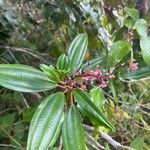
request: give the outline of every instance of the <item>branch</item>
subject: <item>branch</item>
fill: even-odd
[[[86,139],[85,138],[86,143],[96,150],[101,150],[99,148],[95,146],[92,142]]]
[[[29,108],[30,107],[27,101],[21,92],[20,94],[27,108]]]
[[[94,138],[95,137],[93,137],[89,134],[86,132],[85,132],[87,139],[91,144],[92,142],[92,145],[94,145],[99,149],[104,149],[104,146],[103,146],[97,142]]]
[[[62,148],[62,144],[63,142],[62,137],[61,135],[59,143],[58,150],[61,150]]]
[[[7,108],[9,109],[5,109],[1,111],[0,112],[0,116],[9,111],[15,110],[15,108]]]
[[[32,49],[24,48],[17,48],[9,46],[5,46],[1,45],[0,48],[3,49],[13,51],[15,51],[27,53],[34,57],[38,59],[39,59],[41,58],[37,55],[31,52],[32,51],[34,51]]]
[[[23,150],[24,148],[19,147],[12,145],[4,144],[0,144],[0,147],[11,147],[17,149]]]
[[[8,131],[5,131],[3,128],[2,130],[9,138],[10,139],[15,142],[18,146],[22,147],[22,145],[17,141],[15,140],[17,139],[15,139],[10,135],[6,132]]]
[[[112,146],[116,149],[119,150],[117,149],[128,150],[136,150],[127,146],[125,146],[121,144],[113,139],[107,134],[101,131],[100,132],[100,136]],[[83,126],[84,126],[86,130],[93,132],[94,130],[94,128],[90,126],[84,124]]]
[[[35,54],[35,53],[32,49],[26,48],[19,48],[8,46],[0,45],[0,49],[4,49],[8,51],[14,51],[26,53],[38,59],[40,59],[45,62],[46,62],[46,60],[40,56],[42,55],[40,54]],[[51,59],[52,59],[52,58],[51,57]]]

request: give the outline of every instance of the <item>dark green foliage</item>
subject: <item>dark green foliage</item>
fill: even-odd
[[[109,144],[108,140],[104,141],[105,138],[100,137],[103,130],[109,136],[113,137],[116,141],[123,145],[128,145],[133,148],[146,150],[150,147],[149,138],[149,98],[150,94],[149,81],[150,71],[149,67],[150,63],[150,38],[148,33],[149,29],[150,14],[147,5],[147,0],[143,1],[97,0],[85,0],[87,1],[71,0],[16,0],[0,0],[0,89],[0,149],[3,150],[25,149],[29,150],[64,149],[72,150],[114,149],[113,144]],[[135,7],[137,1],[137,7]]]

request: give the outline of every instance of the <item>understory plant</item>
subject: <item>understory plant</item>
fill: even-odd
[[[27,150],[45,150],[53,147],[58,139],[62,136],[63,145],[63,149],[68,150],[82,150],[87,149],[85,142],[85,133],[83,127],[84,118],[88,118],[90,123],[92,123],[94,127],[104,127],[113,131],[115,131],[115,127],[106,116],[106,115],[103,111],[104,96],[103,95],[103,89],[107,87],[110,81],[114,80],[118,76],[123,81],[138,79],[144,77],[149,72],[149,68],[138,70],[137,64],[132,60],[126,62],[128,63],[121,62],[127,55],[131,53],[132,46],[129,41],[122,40],[114,42],[108,55],[102,61],[99,57],[84,64],[83,63],[84,58],[87,51],[88,39],[86,33],[81,33],[72,42],[66,54],[64,54],[59,57],[55,66],[42,64],[40,67],[41,70],[28,66],[19,64],[0,64],[0,85],[9,89],[21,92],[38,92],[51,91],[50,95],[44,99],[35,112],[32,119],[30,126],[27,144]],[[103,61],[106,67],[102,69],[100,65]],[[121,71],[124,75],[119,75]],[[117,76],[115,72],[119,72]],[[128,66],[126,70],[124,68]]]
[[[55,66],[42,64],[40,67],[42,71],[32,67],[24,65],[18,64],[0,64],[0,85],[9,89],[21,92],[42,92],[54,89],[54,92],[44,99],[35,112],[31,122],[29,132],[27,146],[27,150],[45,150],[54,146],[54,145],[61,133],[62,134],[63,144],[64,149],[69,150],[82,149],[82,150],[86,149],[85,139],[85,135],[82,123],[83,119],[82,114],[88,118],[95,125],[103,126],[114,131],[115,128],[102,111],[94,102],[95,99],[91,100],[91,96],[88,92],[95,86],[97,86],[95,90],[99,90],[97,91],[102,93],[101,88],[107,87],[106,82],[112,78],[112,74],[107,74],[98,68],[98,67],[93,70],[85,70],[81,69],[81,65],[83,61],[84,57],[86,53],[88,42],[87,35],[83,33],[77,36],[73,41],[70,46],[67,55],[64,54],[59,57]]]

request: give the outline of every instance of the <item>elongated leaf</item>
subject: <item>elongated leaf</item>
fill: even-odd
[[[87,48],[88,41],[87,36],[87,35],[83,33],[81,34],[80,34],[74,39],[69,48],[68,53],[69,58],[70,56],[71,62],[71,73],[73,73],[79,69],[81,65],[85,55]]]
[[[63,93],[61,92],[57,92],[59,93],[53,94],[51,95],[44,100],[40,105],[36,111],[32,119],[30,126],[28,139],[27,146],[27,150],[46,150],[47,148],[52,146],[56,141],[59,134],[64,115],[63,110],[65,98]]]
[[[132,47],[130,43],[126,41],[118,41],[114,43],[113,44],[110,51],[108,55],[108,62],[110,66],[112,66],[118,63],[130,52],[131,48]]]
[[[105,99],[104,94],[101,88],[97,86],[93,88],[90,92],[91,97],[91,101],[99,108],[102,107],[105,102]]]
[[[86,114],[89,118],[90,119],[94,121],[94,122],[100,124],[98,125],[103,125],[113,130],[115,130],[115,128],[114,127],[106,117],[96,106],[89,98],[90,96],[84,91],[78,90],[74,92],[75,99],[83,110],[84,110]]]
[[[58,69],[67,71],[71,71],[70,70],[71,61],[69,57],[64,54],[62,55],[58,58],[56,66],[57,68]]]
[[[37,92],[44,91],[52,89],[56,87],[56,84],[55,84],[49,79],[40,71],[32,67],[24,65],[16,64],[1,64],[0,67],[0,85],[12,90],[26,92]]]
[[[146,38],[141,38],[140,42],[140,46],[142,51],[142,55],[145,62],[149,67],[150,65],[150,37],[144,37]]]
[[[56,83],[60,81],[60,78],[58,73],[57,72],[57,71],[52,65],[48,66],[44,64],[43,63],[40,67],[42,71],[43,69],[43,71],[47,77],[51,80]]]
[[[125,74],[124,75],[122,78],[132,80],[136,80],[148,77],[150,77],[150,67],[145,67],[143,68],[136,70],[138,71],[133,72],[129,72]]]
[[[84,136],[84,132],[81,122],[80,115],[76,107],[74,106],[72,106],[67,113],[67,114],[64,121],[63,126],[63,131],[62,129],[63,136],[63,140],[64,150],[85,150],[85,143]]]

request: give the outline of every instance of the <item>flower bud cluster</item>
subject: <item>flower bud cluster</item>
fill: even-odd
[[[128,70],[132,72],[136,71],[138,68],[138,63],[134,63],[133,61],[129,61],[129,66]]]
[[[97,85],[102,88],[108,87],[107,86],[107,81],[110,80],[111,80],[115,77],[111,74],[107,73],[105,73],[97,67],[96,68],[95,70],[87,70],[85,71],[81,70],[81,69],[74,74],[70,77],[65,80],[65,85],[67,85],[73,88],[79,88],[85,90],[89,90],[92,86],[93,85]]]

